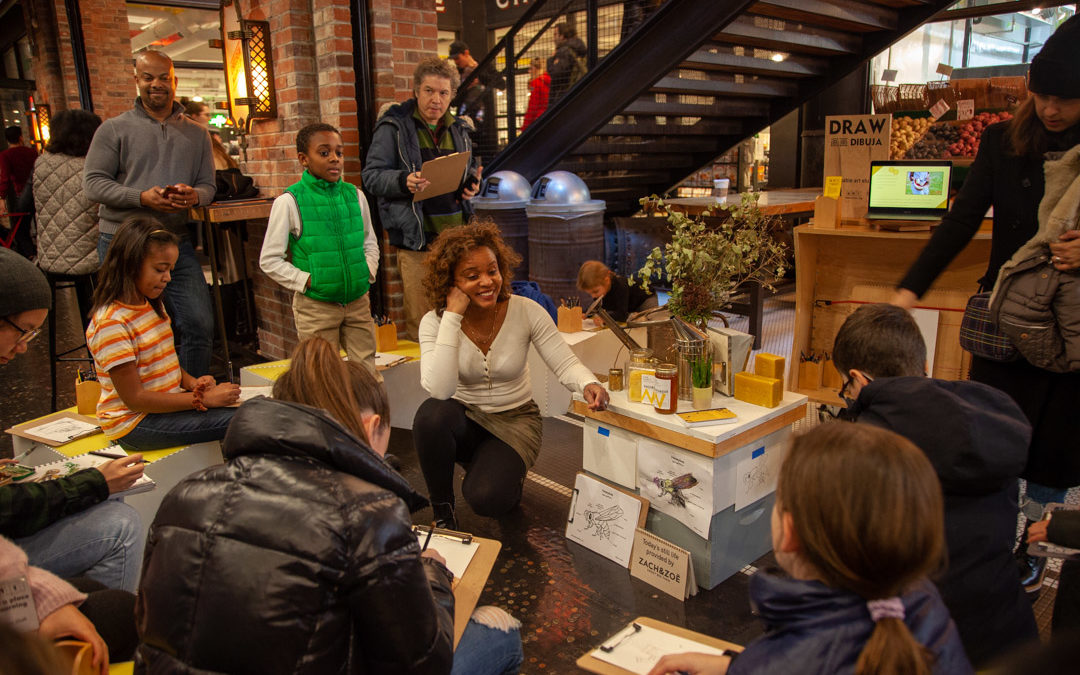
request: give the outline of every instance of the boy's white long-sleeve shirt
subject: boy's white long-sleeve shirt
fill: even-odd
[[[275,281],[289,290],[302,293],[306,287],[310,274],[294,266],[289,259],[289,238],[290,234],[298,238],[302,235],[302,223],[295,198],[289,193],[285,192],[276,198],[272,206],[259,260],[260,268]],[[376,277],[380,257],[378,243],[373,227],[369,206],[364,194],[358,187],[357,194],[364,224],[364,252],[369,271],[369,283],[373,283]]]

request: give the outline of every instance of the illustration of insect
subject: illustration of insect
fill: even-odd
[[[593,534],[598,538],[602,538],[609,539],[611,534],[609,522],[618,519],[623,515],[623,511],[619,505],[615,505],[603,510],[587,510],[584,512],[587,524],[585,529],[595,528]]]
[[[659,490],[658,497],[663,497],[665,494],[670,495],[671,504],[680,507],[686,507],[686,501],[680,492],[684,489],[692,488],[698,484],[698,480],[691,474],[687,473],[672,479],[664,479],[657,476],[653,478],[653,482]]]

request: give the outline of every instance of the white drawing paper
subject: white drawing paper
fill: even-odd
[[[31,434],[58,444],[62,444],[99,430],[99,426],[82,420],[71,418],[60,418],[32,428],[24,429],[23,433]]]
[[[629,564],[634,534],[638,521],[642,504],[639,500],[584,474],[577,474],[566,531],[566,537],[612,560],[626,568]]]
[[[456,538],[433,534],[428,544],[428,548],[435,550],[446,559],[446,568],[453,574],[455,579],[462,579],[472,559],[479,547],[479,543],[473,542],[466,544]],[[415,532],[419,545],[423,547],[427,534],[427,530],[418,530]]]
[[[242,403],[259,396],[264,396],[272,399],[272,385],[258,385],[256,386],[241,386],[239,402]]]
[[[713,511],[713,459],[645,438],[638,441],[638,456],[637,460],[639,493],[649,499],[651,506],[683,523],[700,536],[707,539]]]
[[[737,463],[736,473],[735,510],[740,510],[774,491],[780,467],[784,445],[779,444],[768,447],[763,443],[752,451],[750,456]]]
[[[610,652],[598,647],[592,652],[592,656],[600,660],[640,675],[647,675],[654,665],[665,655],[687,652],[695,652],[722,656],[723,650],[641,624],[632,624],[603,644],[610,648]],[[640,626],[638,630],[633,629],[635,625]]]
[[[928,372],[933,374],[933,369],[935,357],[937,336],[940,317],[940,312],[936,310],[918,309],[912,309],[910,312],[918,327],[925,343],[927,351],[927,356]]]

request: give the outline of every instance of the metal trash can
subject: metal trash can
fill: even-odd
[[[577,289],[576,282],[580,264],[589,259],[604,260],[604,235],[603,220],[605,205],[604,200],[592,200],[588,189],[583,180],[571,172],[555,171],[544,175],[533,184],[531,198],[526,208],[529,223],[528,242],[530,265],[530,280],[536,281],[544,292],[557,302],[564,298],[578,298],[586,307],[590,300],[587,294]]]
[[[529,279],[528,220],[526,206],[530,197],[530,185],[524,177],[514,171],[500,171],[492,174],[484,179],[478,195],[471,200],[476,218],[490,218],[499,228],[505,241],[522,257],[522,261],[515,271],[515,279]]]

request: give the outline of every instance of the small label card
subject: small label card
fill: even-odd
[[[25,577],[21,576],[0,580],[0,619],[8,624],[18,632],[26,632],[36,630],[39,626],[36,608],[30,587]]]
[[[895,81],[898,73],[897,69],[885,69],[881,77],[881,82],[891,82]]]
[[[974,99],[965,99],[957,101],[957,120],[968,120],[974,117]]]
[[[930,109],[931,116],[935,121],[944,115],[950,108],[949,104],[943,99],[936,102]]]
[[[631,576],[640,579],[678,599],[683,600],[697,593],[697,586],[689,552],[641,528],[637,527],[630,562]]]
[[[953,71],[953,67],[944,63],[939,63],[936,68],[936,72],[946,77],[946,78],[950,77]]]
[[[840,197],[843,178],[842,176],[826,176],[824,180],[824,196],[834,199],[838,199]]]

